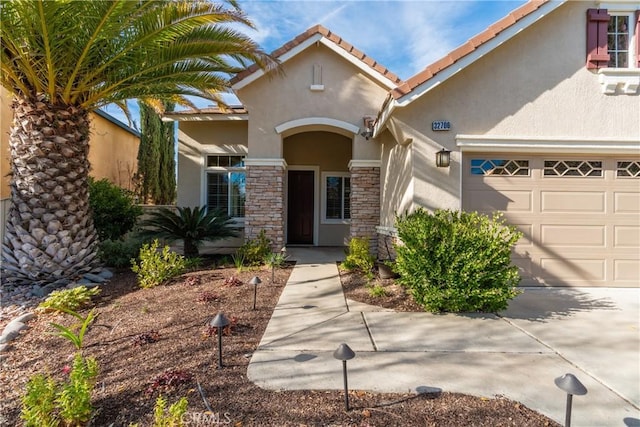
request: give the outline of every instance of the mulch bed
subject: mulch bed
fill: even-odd
[[[265,268],[237,273],[235,268],[211,268],[186,274],[168,284],[151,289],[138,289],[135,275],[129,271],[120,271],[95,300],[98,317],[86,336],[84,354],[98,358],[100,373],[92,402],[97,410],[91,426],[127,426],[131,423],[151,425],[154,402],[161,393],[171,404],[184,395],[189,399],[189,409],[184,421],[186,425],[287,426],[558,426],[554,422],[516,402],[500,397],[489,399],[449,393],[431,394],[380,394],[352,390],[350,395],[351,411],[344,411],[343,394],[339,391],[270,391],[259,388],[247,379],[246,370],[291,270],[290,266],[276,270],[275,281],[271,284],[271,269]],[[40,314],[4,356],[0,373],[0,425],[19,425],[20,399],[29,376],[37,372],[49,372],[62,379],[64,367],[70,363],[74,350],[70,343],[54,335],[48,322],[70,324],[69,315]],[[232,327],[223,334],[223,369],[217,369],[217,337],[206,325],[220,310],[232,321]],[[374,299],[369,302],[401,310],[412,308],[404,297],[390,297],[394,300]],[[349,299],[360,291],[356,277],[342,273]],[[263,281],[258,288],[257,309],[253,310],[253,286],[246,283],[257,274]],[[203,396],[213,411],[208,413]]]

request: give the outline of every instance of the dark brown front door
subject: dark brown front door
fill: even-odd
[[[292,170],[288,172],[288,244],[313,244],[314,208],[314,171],[302,170]]]

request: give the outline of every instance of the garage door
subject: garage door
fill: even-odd
[[[640,287],[640,159],[623,157],[611,158],[584,156],[547,155],[543,156],[465,153],[463,164],[463,210],[487,213],[503,212],[508,222],[517,226],[525,235],[516,246],[513,261],[520,267],[523,278],[521,285],[586,286]]]

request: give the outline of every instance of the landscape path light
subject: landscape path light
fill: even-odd
[[[254,276],[249,282],[250,285],[253,285],[254,289],[253,309],[254,310],[256,310],[257,289],[258,286],[261,282],[260,278],[256,276]]]
[[[349,411],[348,385],[347,376],[347,360],[352,360],[355,356],[354,352],[347,344],[343,343],[334,351],[333,356],[334,358],[342,361],[343,365],[344,394],[345,406],[345,410]]]
[[[572,374],[568,373],[560,377],[555,378],[554,383],[555,381],[556,386],[567,393],[566,409],[565,420],[565,427],[570,427],[571,420],[572,395],[585,395],[587,391],[586,387]]]
[[[229,325],[229,321],[223,313],[219,312],[210,322],[208,326],[217,328],[218,340],[218,369],[221,369],[223,367],[222,358],[222,338],[223,328]]]

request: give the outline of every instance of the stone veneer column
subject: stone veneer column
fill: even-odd
[[[373,160],[352,160],[349,164],[349,169],[351,173],[351,202],[350,206],[351,212],[351,220],[350,237],[365,237],[369,239],[370,243],[370,250],[372,254],[377,255],[378,243],[378,237],[376,228],[379,224],[380,218],[380,162]]]
[[[266,236],[272,241],[272,250],[278,251],[285,245],[284,236],[285,225],[284,220],[284,198],[285,194],[284,187],[284,177],[286,166],[284,159],[253,159],[245,159],[246,173],[245,229],[245,239],[254,239],[260,234],[261,230],[265,230]]]

